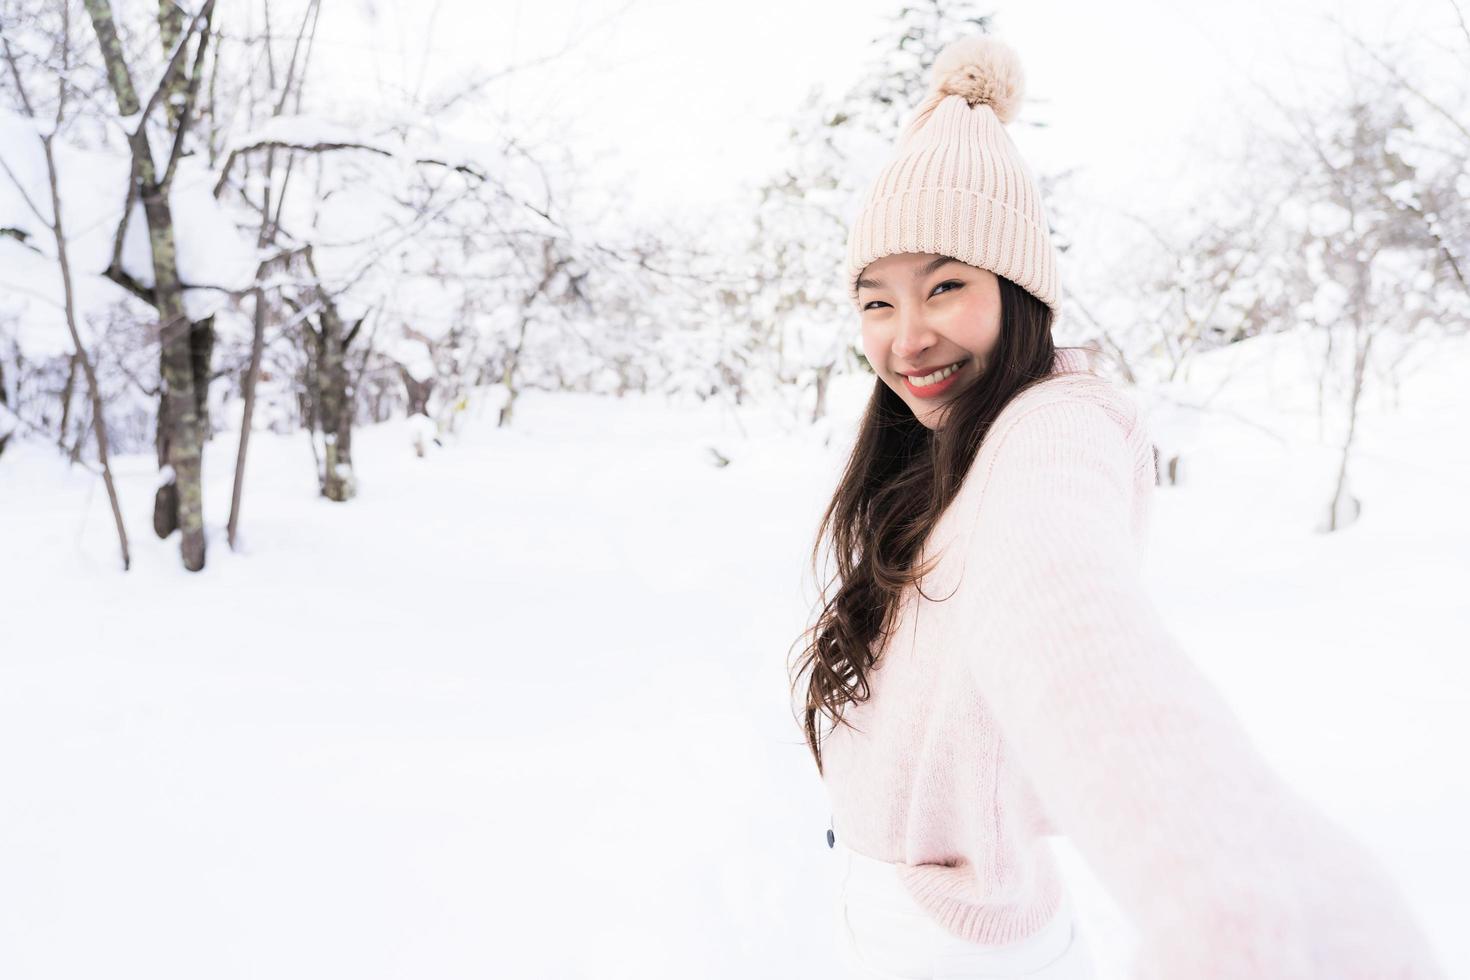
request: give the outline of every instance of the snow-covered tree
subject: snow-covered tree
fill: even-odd
[[[1338,472],[1322,528],[1331,532],[1354,522],[1362,506],[1350,486],[1350,463],[1358,428],[1359,410],[1376,348],[1388,347],[1400,358],[1418,337],[1444,326],[1464,292],[1446,286],[1456,281],[1459,245],[1446,233],[1464,204],[1448,201],[1400,151],[1419,142],[1417,124],[1409,109],[1412,94],[1396,80],[1370,68],[1355,70],[1342,99],[1325,112],[1295,114],[1297,136],[1288,146],[1286,166],[1304,176],[1300,195],[1281,209],[1280,219],[1293,230],[1295,268],[1310,297],[1297,310],[1298,317],[1323,335],[1325,353],[1318,385],[1322,419],[1340,415],[1340,452]],[[1440,222],[1439,208],[1445,208],[1448,221]]]

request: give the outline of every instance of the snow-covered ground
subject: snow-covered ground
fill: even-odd
[[[515,428],[497,431],[489,413],[442,449],[415,459],[406,422],[366,428],[354,437],[361,497],[345,506],[317,498],[306,437],[255,435],[239,554],[223,542],[235,436],[217,436],[206,457],[209,569],[199,576],[180,569],[176,544],[151,537],[152,459],[117,459],[135,569],[121,574],[101,481],[44,446],[15,441],[0,459],[0,975],[10,980],[597,978],[837,977],[829,917],[834,871],[824,796],[788,708],[785,664],[813,597],[804,562],[867,385],[841,385],[832,430],[790,430],[755,412],[531,393],[518,402]],[[1470,976],[1469,821],[1470,637],[1470,342],[1441,342],[1409,358],[1395,408],[1382,385],[1370,390],[1352,484],[1365,506],[1357,524],[1335,535],[1315,534],[1335,475],[1333,454],[1319,445],[1300,336],[1287,336],[1217,351],[1152,407],[1161,433],[1184,452],[1182,485],[1158,490],[1149,577],[1161,610],[1271,759],[1299,790],[1353,830],[1398,878],[1453,976]],[[1128,931],[1079,855],[1057,842],[1104,980],[1125,977]]]

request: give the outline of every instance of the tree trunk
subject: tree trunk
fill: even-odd
[[[191,323],[189,337],[196,414],[199,421],[201,438],[207,442],[212,436],[212,421],[209,414],[208,397],[211,373],[212,354],[216,338],[212,316],[202,320]]]
[[[1354,373],[1348,408],[1348,430],[1342,449],[1337,480],[1327,519],[1327,531],[1333,532],[1354,522],[1361,511],[1361,502],[1348,491],[1348,466],[1356,431],[1356,422],[1369,352],[1374,334],[1369,330],[1360,327],[1361,318],[1355,324]]]
[[[816,395],[815,404],[811,421],[814,424],[822,419],[826,413],[826,405],[829,383],[834,365],[828,364],[816,370],[815,383],[815,391]]]
[[[520,330],[520,334],[516,347],[508,355],[504,364],[501,382],[505,389],[504,401],[498,416],[497,427],[505,427],[509,425],[513,416],[514,403],[518,392],[515,386],[515,371],[521,347],[524,341],[526,327],[529,316],[523,315]]]
[[[71,426],[71,412],[79,355],[74,352],[68,363],[68,374],[61,393],[61,419],[58,432],[58,447],[65,451]],[[76,443],[81,443],[79,438]]]
[[[179,528],[179,513],[176,477],[169,474],[169,462],[171,451],[171,436],[173,429],[170,419],[170,399],[166,377],[161,376],[155,434],[156,457],[161,476],[155,494],[153,513],[153,525],[156,535],[161,539],[166,539]]]
[[[185,313],[177,267],[173,221],[168,193],[169,170],[160,179],[145,123],[139,121],[129,134],[134,184],[143,207],[148,230],[154,277],[151,299],[158,314],[161,355],[161,390],[158,429],[159,456],[164,475],[155,498],[154,524],[161,537],[180,529],[183,565],[192,572],[204,568],[206,551],[202,509],[202,431],[200,407],[207,396],[208,360],[212,339],[198,335]],[[144,111],[131,80],[109,0],[84,0],[106,67],[108,81],[122,117],[141,117]],[[169,105],[181,94],[181,75],[175,72],[162,99]],[[206,21],[212,12],[213,0],[208,0],[198,15]],[[180,118],[174,128],[177,141],[188,119]],[[196,376],[196,365],[202,360],[205,371]]]
[[[355,495],[355,482],[351,460],[351,427],[353,412],[353,393],[350,388],[344,350],[346,334],[343,321],[329,302],[323,309],[318,336],[318,371],[320,416],[324,449],[320,492],[329,499],[340,502],[349,500]]]
[[[505,401],[499,413],[497,427],[504,427],[510,424],[518,391],[515,386],[515,372],[519,358],[523,350],[534,302],[548,287],[562,266],[562,262],[555,258],[553,240],[547,237],[542,243],[542,275],[540,281],[526,295],[523,301],[517,339],[514,346],[507,356],[504,366],[502,381],[506,389]]]
[[[68,461],[74,465],[81,463],[88,432],[93,426],[93,418],[90,414],[79,427],[71,448],[67,452]]]
[[[0,455],[2,455],[13,430],[6,425],[9,408],[9,402],[5,383],[4,368],[4,362],[0,360]]]
[[[186,526],[179,478],[182,473],[194,485],[193,500],[198,501],[202,492],[199,487],[202,464],[202,446],[208,435],[207,391],[214,334],[211,318],[197,322],[183,321],[186,328],[181,341],[161,350],[161,376],[165,382],[160,386],[157,445],[159,468],[173,477],[162,481],[155,494],[154,529],[161,539]],[[175,442],[179,439],[181,426],[188,426],[190,456],[175,451]],[[176,415],[172,412],[177,402],[170,394],[170,389],[183,391],[189,411]],[[192,571],[203,567],[204,556],[202,539],[199,546],[197,567],[189,564],[187,543],[185,547],[185,563]],[[202,504],[194,503],[199,520],[202,524]],[[181,289],[176,297],[182,310]]]
[[[227,527],[227,539],[232,551],[237,547],[237,533],[243,493],[243,481],[250,433],[252,429],[257,384],[263,357],[265,314],[264,290],[258,284],[253,293],[253,330],[250,361],[242,384],[244,403],[232,490],[231,507]],[[257,284],[262,280],[264,273],[263,267],[256,275]]]
[[[399,373],[404,385],[407,399],[407,415],[420,414],[428,417],[427,403],[432,394],[436,379],[430,378],[419,382],[404,366],[399,365]]]
[[[194,572],[203,568],[205,561],[201,479],[204,426],[202,408],[207,397],[208,361],[213,329],[206,325],[190,323],[183,311],[182,290],[176,273],[172,221],[167,202],[151,191],[142,196],[153,248],[157,306],[160,314],[161,364],[161,387],[158,428],[159,460],[167,475],[155,497],[155,529],[165,538],[176,529],[182,530],[181,549],[185,567]],[[204,367],[202,376],[195,371]]]

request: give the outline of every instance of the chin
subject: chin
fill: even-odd
[[[914,415],[917,421],[926,428],[932,431],[937,429],[942,422],[942,407],[941,409],[919,410],[914,411]]]

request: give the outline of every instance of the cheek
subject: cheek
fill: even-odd
[[[997,305],[982,298],[978,298],[968,305],[957,325],[956,339],[965,347],[973,351],[987,350],[993,346],[999,335],[999,309]]]
[[[881,372],[883,368],[884,353],[885,349],[880,331],[869,327],[864,327],[861,332],[861,338],[863,353],[876,372]]]

